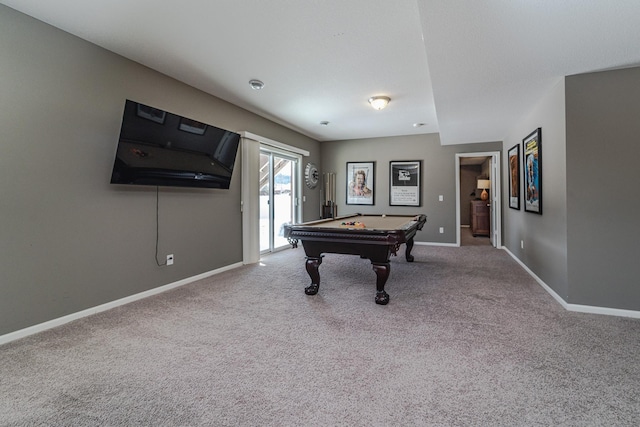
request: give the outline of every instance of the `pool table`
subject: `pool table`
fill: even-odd
[[[408,262],[415,260],[411,253],[415,234],[422,229],[427,219],[426,215],[365,215],[359,214],[284,226],[284,235],[295,248],[298,240],[302,242],[306,256],[306,270],[311,279],[311,284],[304,289],[307,295],[317,295],[320,283],[319,267],[322,262],[323,253],[353,254],[370,260],[376,275],[376,290],[375,303],[383,305],[389,303],[389,296],[384,288],[390,273],[390,254],[395,255],[402,244],[406,244],[405,257]]]

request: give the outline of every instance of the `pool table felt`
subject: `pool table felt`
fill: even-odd
[[[358,230],[358,229],[369,230],[398,230],[404,228],[410,221],[414,221],[417,215],[388,215],[384,217],[380,215],[354,215],[356,216],[343,217],[333,220],[315,222],[307,225],[312,227],[329,228],[343,228]],[[346,226],[341,224],[344,222],[358,222],[363,223],[366,227]]]

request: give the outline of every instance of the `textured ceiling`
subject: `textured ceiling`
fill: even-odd
[[[640,1],[546,0],[529,1],[521,0],[199,0],[169,1],[129,0],[0,0],[6,5],[309,136],[320,141],[440,132],[443,144],[501,140],[512,122],[525,115],[540,95],[566,75],[640,64]],[[385,110],[375,111],[366,103],[370,95],[387,95],[393,100]],[[257,92],[248,86],[249,79],[264,80],[265,88]]]

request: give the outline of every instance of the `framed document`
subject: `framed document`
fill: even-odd
[[[390,189],[389,204],[392,206],[421,206],[421,161],[390,161]]]

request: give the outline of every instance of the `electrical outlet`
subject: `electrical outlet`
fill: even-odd
[[[174,261],[174,255],[172,254],[168,255],[167,254],[166,265],[173,265]]]
[[[444,227],[440,227],[439,230],[439,231],[441,234],[444,233]]]

